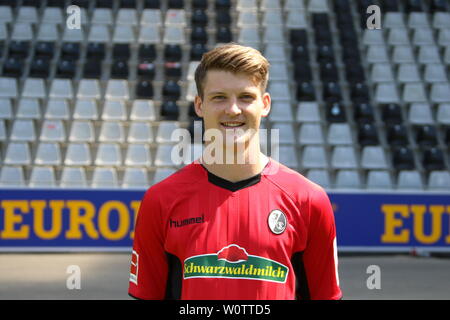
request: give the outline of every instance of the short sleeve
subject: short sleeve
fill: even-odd
[[[309,298],[316,300],[334,300],[342,298],[342,293],[339,286],[338,265],[336,238],[336,232],[334,215],[330,201],[327,195],[323,189],[315,190],[311,198],[307,245],[302,255],[304,270],[307,281],[309,292]]]
[[[130,296],[140,299],[164,299],[168,274],[168,265],[164,247],[164,227],[162,223],[162,209],[156,193],[151,187],[145,194],[141,202],[136,221],[130,271],[129,288],[128,292]]]

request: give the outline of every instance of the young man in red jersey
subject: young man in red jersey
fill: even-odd
[[[256,49],[229,43],[205,53],[195,75],[198,94],[195,99],[195,112],[204,120],[206,145],[202,157],[148,189],[142,200],[136,223],[128,294],[141,299],[341,299],[342,293],[339,286],[335,222],[330,202],[324,190],[298,173],[267,157],[260,151],[259,128],[261,119],[269,114],[271,103],[270,94],[266,92],[269,63]],[[215,143],[214,152],[207,149]]]

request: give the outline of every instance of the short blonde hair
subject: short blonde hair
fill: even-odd
[[[226,71],[234,73],[242,73],[251,77],[254,83],[260,85],[262,92],[265,92],[267,85],[270,65],[266,58],[257,50],[253,48],[240,45],[234,43],[230,43],[218,47],[209,51],[203,55],[200,63],[195,72],[195,79],[198,95],[203,98],[204,81],[209,70],[215,70]]]

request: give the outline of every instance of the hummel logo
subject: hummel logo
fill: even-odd
[[[180,220],[175,220],[169,219],[171,229],[173,227],[181,227],[195,223],[203,223],[204,221],[204,215],[203,213],[201,217],[196,217]]]

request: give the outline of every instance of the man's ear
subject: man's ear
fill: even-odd
[[[267,92],[265,92],[262,98],[263,104],[263,109],[261,115],[263,117],[267,117],[270,112],[271,108],[271,98],[269,93]]]
[[[203,109],[202,100],[200,96],[196,95],[194,101],[194,105],[195,111],[198,117],[202,118],[203,116]]]

